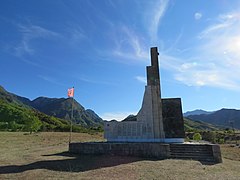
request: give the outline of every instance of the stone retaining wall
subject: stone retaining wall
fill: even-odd
[[[198,160],[204,162],[220,163],[222,162],[220,146],[213,144],[180,144],[182,143],[176,144],[169,144],[154,142],[124,142],[88,142],[84,143],[70,143],[69,148],[69,152],[74,154],[85,155],[98,155],[105,154],[123,156],[135,156],[148,158],[165,159],[169,158],[186,159]]]
[[[94,155],[103,154],[109,154],[114,155],[129,156],[150,157],[158,158],[163,159],[170,157],[170,149],[169,144],[155,143],[123,143],[115,142],[117,143],[111,142],[90,142],[86,143],[71,143],[69,146],[69,152],[77,154],[96,154]]]

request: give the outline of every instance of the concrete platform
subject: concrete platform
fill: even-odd
[[[85,143],[71,143],[69,146],[69,151],[70,153],[81,154],[92,154],[96,155],[105,154],[115,155],[126,156],[150,157],[152,157],[160,159],[165,159],[169,157],[170,157],[170,148],[169,144],[155,143],[126,143],[120,142],[89,142]]]
[[[170,144],[154,142],[145,142],[137,143],[139,142],[134,143],[126,142],[88,142],[84,143],[69,143],[69,152],[74,154],[85,155],[98,155],[105,154],[121,156],[134,156],[147,158],[166,159],[172,158],[179,159],[188,159],[197,160],[202,162],[217,163],[221,163],[222,161],[220,147],[219,145],[211,144]]]

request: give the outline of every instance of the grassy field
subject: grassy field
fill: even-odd
[[[49,133],[25,134],[22,132],[0,132],[0,179],[123,179],[183,179],[218,179],[240,179],[240,148],[227,145],[222,145],[221,147],[223,159],[223,163],[212,165],[202,165],[199,161],[183,160],[175,160],[171,159],[165,160],[155,160],[132,157],[96,156],[72,156],[67,153],[68,149],[68,133],[48,132]],[[77,142],[92,141],[103,141],[102,134],[98,134],[92,135],[80,133],[74,133],[72,139]]]

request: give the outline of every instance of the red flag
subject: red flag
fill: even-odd
[[[73,97],[74,95],[74,88],[70,88],[69,90],[68,88],[68,97]]]

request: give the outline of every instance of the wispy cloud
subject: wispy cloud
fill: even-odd
[[[33,55],[35,51],[35,50],[31,45],[31,41],[36,39],[43,38],[55,37],[59,36],[59,34],[55,32],[49,30],[45,28],[35,25],[25,25],[19,24],[18,27],[18,29],[22,36],[21,41],[14,49],[15,51],[15,55],[19,57],[20,57],[26,54],[31,55]]]
[[[114,37],[115,39],[115,43],[116,47],[113,52],[114,55],[124,59],[129,59],[137,61],[145,61],[149,59],[149,44],[156,44],[158,41],[158,30],[161,23],[162,18],[163,18],[168,6],[168,0],[160,0],[149,3],[151,4],[143,14],[147,16],[148,17],[145,21],[145,26],[148,27],[148,32],[144,32],[147,34],[138,34],[134,28],[124,25],[121,26],[118,31],[116,36]],[[146,40],[149,39],[151,40]]]
[[[104,81],[97,80],[93,80],[89,78],[83,77],[82,77],[77,78],[81,81],[93,84],[99,84],[106,85],[117,86],[117,84],[112,82]]]
[[[69,38],[65,41],[69,41],[71,44],[75,44],[81,42],[85,39],[89,39],[88,38],[85,32],[81,26],[76,24],[72,24],[74,25],[70,25],[66,30],[69,35],[69,36],[66,37]]]
[[[193,63],[183,63],[179,68],[179,70],[177,74],[175,74],[175,79],[189,86],[194,86],[201,87],[205,86],[222,88],[234,90],[240,90],[240,85],[236,83],[229,73],[230,72],[226,71],[223,67],[222,69],[214,64],[213,63],[199,64],[195,62],[191,62]]]
[[[62,83],[55,79],[55,78],[43,75],[38,75],[39,78],[44,80],[45,81],[46,81],[53,84],[67,87],[67,85]]]
[[[178,57],[171,55],[171,53],[163,54],[161,63],[163,67],[173,71],[175,79],[189,86],[194,86],[201,87],[205,86],[221,88],[240,91],[240,81],[238,77],[240,76],[240,31],[240,13],[236,12],[235,13],[221,14],[198,35],[198,45],[192,50],[193,52],[186,58],[182,59]]]
[[[173,51],[171,50],[175,50],[175,49],[180,52],[186,51],[186,48],[185,50],[181,50],[177,49],[176,48],[176,47],[180,41],[182,37],[183,33],[183,30],[181,30],[181,31],[177,36],[175,40],[171,45],[172,46],[168,47],[165,51],[164,46],[161,47],[164,49],[159,50],[162,52],[160,53],[167,54],[169,52]]]
[[[142,76],[136,76],[135,79],[142,83],[147,84],[147,80],[146,77]]]
[[[112,53],[101,51],[98,53],[108,56],[108,55],[117,57],[114,59],[121,59],[121,62],[125,63],[134,61],[135,62],[146,62],[149,58],[149,48],[150,44],[155,44],[153,45],[159,44],[158,37],[158,30],[162,19],[167,9],[168,5],[168,0],[156,0],[149,3],[139,3],[138,1],[134,1],[136,4],[136,9],[144,11],[141,12],[142,16],[138,16],[142,22],[146,28],[146,31],[141,31],[136,28],[134,24],[135,23],[131,24],[124,22],[112,23],[114,22],[106,23],[109,28],[109,36],[113,42],[113,46],[110,51]],[[140,9],[138,8],[146,4],[146,8]],[[110,21],[105,16],[105,22]]]
[[[149,58],[149,55],[147,49],[144,45],[143,41],[134,31],[127,27],[123,25],[120,29],[120,32],[121,36],[116,36],[115,43],[116,47],[114,51],[113,50],[113,55],[117,56],[121,58],[128,59],[137,60],[141,60],[139,61],[145,60]]]
[[[103,113],[103,114],[99,116],[103,119],[106,120],[115,120],[120,121],[126,118],[127,116],[132,115],[136,115],[136,112],[105,112],[107,113]]]
[[[156,43],[158,40],[158,30],[162,19],[167,9],[168,5],[168,0],[161,0],[155,3],[154,2],[154,7],[153,11],[151,8],[151,12],[152,12],[150,17],[152,17],[149,25],[149,32],[151,39],[152,43]]]
[[[198,37],[199,37],[199,39],[207,38],[211,38],[212,37],[211,34],[214,33],[218,32],[219,31],[224,30],[224,29],[229,27],[230,26],[232,25],[227,22],[223,22],[225,23],[214,24],[210,26],[200,33]]]

